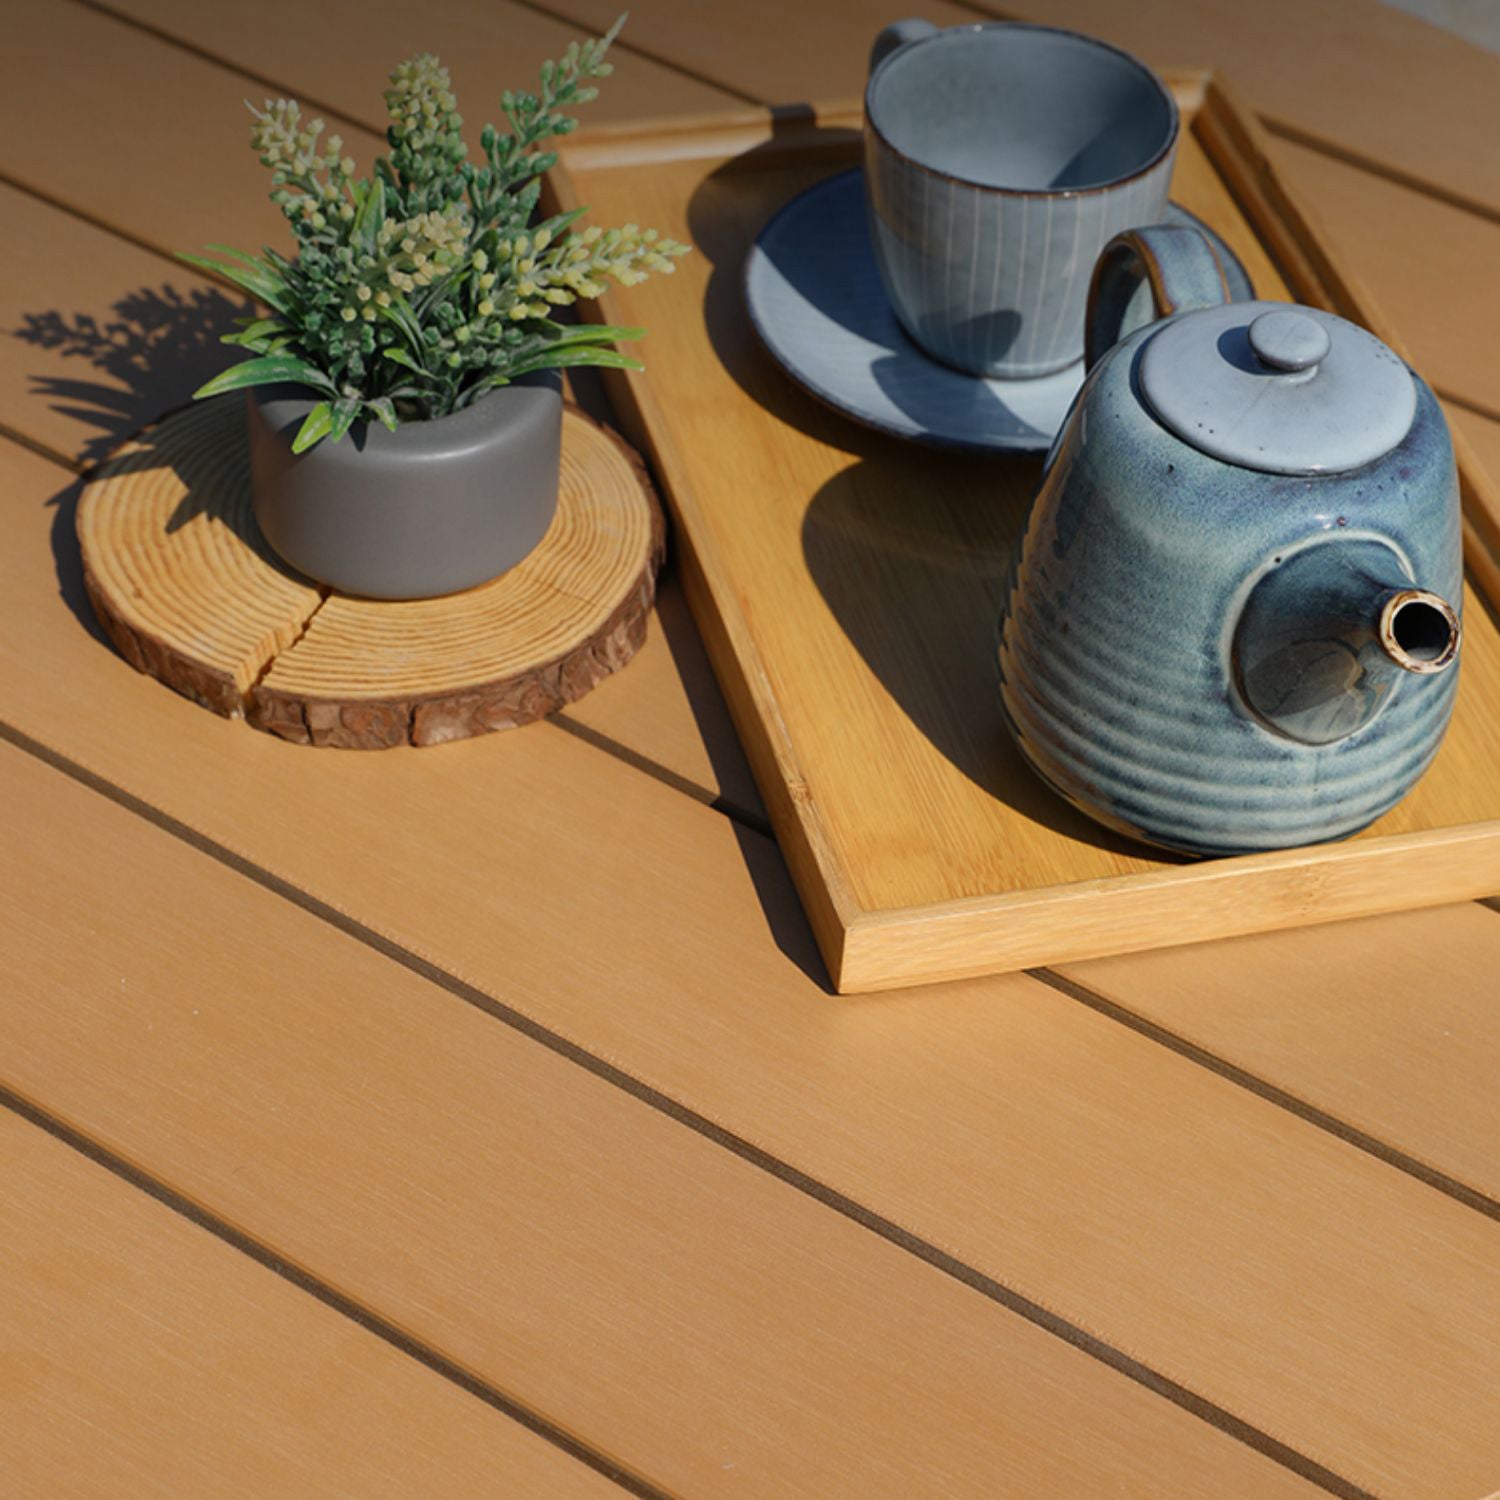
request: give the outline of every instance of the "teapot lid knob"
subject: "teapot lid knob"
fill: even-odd
[[[1144,334],[1139,357],[1139,393],[1147,410],[1172,434],[1211,457],[1245,468],[1293,476],[1345,472],[1368,465],[1392,451],[1408,434],[1417,411],[1417,383],[1400,358],[1366,330],[1331,313],[1311,308],[1257,301],[1225,304],[1170,316]]]
[[[1273,310],[1259,315],[1248,325],[1247,338],[1253,353],[1264,366],[1283,372],[1313,372],[1331,350],[1330,335],[1324,326],[1312,318],[1294,310]]]

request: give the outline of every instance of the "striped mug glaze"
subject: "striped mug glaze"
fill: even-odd
[[[1095,39],[1057,28],[1005,22],[941,29],[913,19],[886,28],[874,45],[865,102],[865,181],[872,236],[883,284],[902,327],[925,351],[952,367],[989,378],[1034,378],[1060,370],[1082,359],[1085,307],[1092,268],[1103,246],[1122,230],[1157,223],[1166,210],[1179,128],[1177,106],[1160,78],[1129,54]]]

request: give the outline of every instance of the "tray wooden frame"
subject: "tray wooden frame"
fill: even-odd
[[[866,992],[1449,902],[1500,891],[1500,788],[1491,753],[1500,719],[1500,495],[1455,430],[1464,505],[1471,631],[1459,712],[1470,716],[1459,748],[1452,733],[1429,776],[1453,794],[1428,798],[1433,807],[1463,806],[1459,817],[1396,812],[1349,842],[1187,864],[1127,850],[1118,873],[1098,874],[1101,858],[1085,837],[1047,850],[1054,877],[1006,887],[1004,864],[1038,828],[1016,814],[995,844],[995,888],[939,900],[926,891],[874,900],[861,891],[861,849],[828,806],[830,790],[876,799],[876,836],[855,834],[887,861],[879,817],[911,840],[910,809],[931,788],[932,756],[893,763],[807,752],[805,699],[800,723],[784,699],[800,653],[768,644],[763,626],[770,611],[814,609],[813,582],[793,576],[783,596],[763,597],[754,548],[776,545],[746,509],[743,530],[716,530],[709,491],[732,454],[683,441],[673,402],[721,369],[690,274],[603,295],[595,311],[604,322],[674,328],[672,352],[657,357],[646,377],[609,374],[609,392],[625,428],[655,464],[675,521],[684,586],[835,986],[841,993]],[[568,139],[548,185],[558,208],[594,204],[601,222],[636,217],[679,235],[690,231],[687,200],[676,200],[686,163],[701,164],[703,174],[812,168],[830,172],[858,161],[859,106],[846,103],[607,128]],[[1185,125],[1264,253],[1280,292],[1360,322],[1399,350],[1403,347],[1270,161],[1261,128],[1215,72],[1168,73]],[[832,439],[795,429],[738,387],[722,392],[723,441],[784,449],[789,461],[811,441],[894,463],[890,441],[843,423]],[[893,697],[881,711],[902,714]]]

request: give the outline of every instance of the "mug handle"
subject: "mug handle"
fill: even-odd
[[[902,46],[909,42],[920,40],[937,32],[940,28],[930,21],[913,18],[895,22],[883,29],[876,38],[871,49],[868,72],[872,74],[885,58]]]
[[[1124,231],[1105,244],[1093,271],[1085,318],[1085,368],[1091,370],[1104,353],[1125,337],[1152,322],[1185,311],[1220,305],[1233,300],[1214,245],[1197,229],[1187,225],[1157,225]]]

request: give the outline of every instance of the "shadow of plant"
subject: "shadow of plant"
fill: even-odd
[[[84,435],[72,451],[88,472],[135,438],[134,448],[111,459],[110,473],[119,476],[170,467],[182,488],[166,525],[167,532],[177,532],[193,523],[228,526],[274,569],[297,578],[264,543],[245,497],[235,498],[233,488],[211,482],[224,463],[244,465],[242,423],[228,418],[212,451],[194,450],[152,424],[190,405],[193,391],[235,360],[235,352],[220,343],[221,335],[235,331],[235,319],[254,313],[253,304],[209,285],[142,287],[122,295],[104,314],[47,310],[24,314],[11,337],[79,366],[78,377],[41,372],[30,376],[33,394],[82,427]],[[80,623],[96,638],[104,640],[84,588],[75,527],[77,504],[84,482],[79,480],[51,500],[55,513],[51,540],[60,593]],[[241,396],[221,398],[237,409]]]
[[[91,313],[50,310],[24,314],[20,326],[10,331],[15,339],[95,370],[108,379],[70,378],[49,373],[32,375],[32,394],[51,401],[53,410],[81,424],[88,434],[73,452],[86,466],[99,462],[124,440],[170,411],[185,404],[202,383],[234,361],[233,352],[220,344],[221,335],[235,331],[234,319],[254,313],[253,305],[210,286],[195,286],[186,292],[170,284],[157,288],[143,287],[122,296],[102,319]]]

